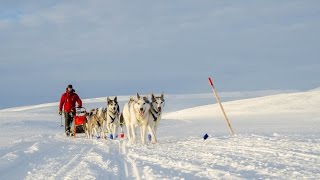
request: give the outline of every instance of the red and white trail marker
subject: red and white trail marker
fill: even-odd
[[[212,90],[215,97],[222,111],[226,121],[229,128],[230,133],[233,137],[234,133],[234,132],[230,122],[225,111],[223,107],[220,99],[214,86],[213,79],[212,81],[211,77],[207,78],[209,79],[210,86],[212,87]]]

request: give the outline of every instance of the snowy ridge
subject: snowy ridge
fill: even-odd
[[[57,108],[59,104],[59,102],[55,102],[53,103],[46,103],[37,105],[27,106],[17,107],[4,109],[0,110],[0,112],[17,112],[30,110],[37,109],[42,109],[44,108],[53,107]],[[83,102],[84,103],[93,103],[106,102],[104,101],[108,98],[106,97],[101,97],[99,98],[84,99]],[[121,99],[128,99],[128,96],[120,96],[118,97],[121,101]]]
[[[311,89],[310,91],[320,91],[320,87],[316,87],[318,88]]]
[[[112,140],[88,140],[79,135],[76,139],[64,137],[60,124],[60,117],[56,115],[56,103],[8,110],[0,112],[0,130],[4,135],[0,137],[0,179],[179,179],[183,178],[188,179],[320,179],[320,137],[319,133],[320,121],[320,91],[307,91],[309,92],[287,93],[261,97],[257,95],[249,95],[257,98],[232,101],[223,103],[236,132],[236,136],[230,137],[221,112],[217,104],[204,105],[214,101],[212,95],[168,95],[164,118],[160,123],[158,138],[158,144],[152,145],[131,144],[124,141]],[[98,98],[85,100],[85,106],[96,107],[104,104],[105,98]],[[209,133],[209,139],[205,141],[201,138],[205,133]],[[121,103],[127,101],[128,95],[120,97]]]
[[[223,103],[225,108],[230,115],[238,116],[243,114],[248,115],[276,114],[287,113],[305,113],[307,116],[307,113],[319,113],[318,105],[320,104],[320,89],[317,91],[304,92],[285,94],[281,94],[262,97],[241,100]],[[218,111],[220,111],[219,107],[215,104],[210,105],[202,106],[186,109],[179,111],[166,114],[164,117],[170,119],[177,119],[181,118],[185,119],[190,118],[204,118],[213,117],[219,115]],[[194,117],[194,114],[198,114],[200,116]],[[175,115],[179,114],[179,117],[175,116]]]
[[[246,98],[253,97],[270,95],[274,94],[287,93],[296,92],[296,90],[266,90],[264,91],[254,91],[234,92],[223,92],[219,95],[223,98],[235,99],[242,98]],[[0,109],[0,112],[14,112],[25,111],[29,110],[46,108],[51,107],[57,107],[59,103],[57,102],[53,102],[55,103],[47,103],[35,105],[27,106],[16,107],[3,109]],[[203,99],[203,98],[207,99],[212,97],[212,94],[208,93],[204,94],[187,94],[183,95],[179,94],[173,94],[167,95],[168,97],[176,99],[185,99],[192,98],[190,99],[198,98]],[[100,98],[96,98],[84,99],[83,102],[85,104],[99,103],[103,103],[106,101],[107,97],[98,97]],[[121,101],[126,101],[128,100],[130,96],[118,96],[118,100]]]

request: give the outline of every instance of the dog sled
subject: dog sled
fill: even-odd
[[[75,113],[73,118],[74,130],[74,138],[76,138],[76,134],[79,133],[84,133],[85,131],[84,132],[84,128],[86,121],[86,109],[82,107],[81,108],[77,108],[75,109]]]

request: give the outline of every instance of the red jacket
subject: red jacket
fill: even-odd
[[[82,107],[82,102],[78,95],[76,94],[74,90],[73,90],[70,92],[66,91],[61,97],[59,108],[60,111],[62,111],[63,106],[64,108],[64,112],[71,112],[74,107],[75,109],[75,105],[77,101],[78,107]]]

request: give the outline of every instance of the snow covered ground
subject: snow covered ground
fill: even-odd
[[[161,122],[158,134],[158,144],[153,145],[129,144],[125,141],[97,140],[88,140],[81,137],[75,138],[68,138],[63,135],[63,130],[60,126],[60,118],[57,114],[57,103],[53,103],[0,110],[0,179],[164,179],[303,179],[320,179],[320,90],[316,89],[308,92],[280,92],[276,91],[231,93],[221,93],[222,99],[229,102],[223,103],[236,132],[236,136],[230,137],[222,115],[211,94],[183,95],[167,95],[165,113]],[[88,108],[104,106],[105,97],[84,100],[84,106]],[[119,96],[121,107],[128,100],[128,96]],[[205,141],[201,138],[206,132],[210,135],[209,139]]]

